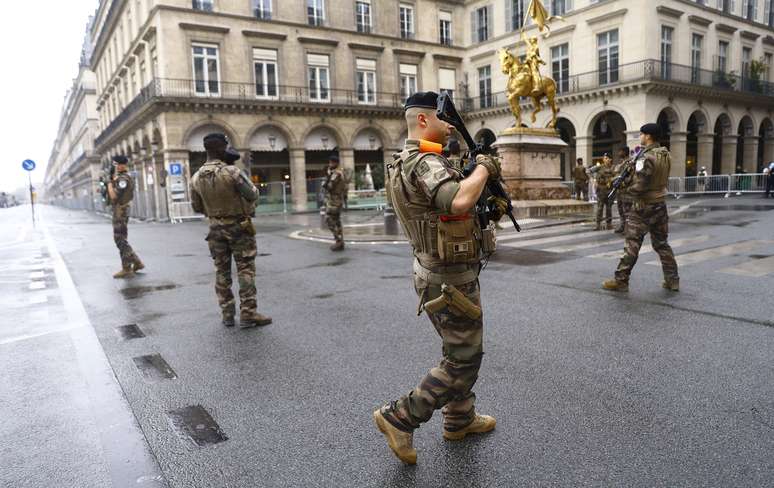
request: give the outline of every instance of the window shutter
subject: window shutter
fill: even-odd
[[[490,39],[494,37],[493,24],[493,14],[494,12],[493,5],[489,5],[486,7],[487,11],[487,39]]]
[[[512,12],[512,4],[513,0],[505,0],[505,32],[513,32],[512,17],[513,13]]]
[[[477,34],[478,28],[476,11],[474,9],[471,13],[471,43],[475,45],[478,41]]]

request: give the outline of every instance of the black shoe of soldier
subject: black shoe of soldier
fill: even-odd
[[[235,320],[234,316],[224,316],[222,319],[222,324],[226,327],[231,327],[235,326]]]

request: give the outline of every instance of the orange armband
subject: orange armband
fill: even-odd
[[[421,139],[419,142],[419,149],[420,153],[433,153],[442,154],[443,150],[443,146],[441,144]]]

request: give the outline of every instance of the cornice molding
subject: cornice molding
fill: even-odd
[[[246,30],[241,30],[242,34],[246,37],[257,38],[262,38],[283,41],[287,39],[287,35],[285,34],[269,32],[264,31]]]
[[[333,46],[338,46],[339,41],[333,39],[317,38],[311,37],[301,36],[297,38],[299,43],[306,44],[313,44]]]
[[[597,16],[586,20],[587,25],[593,25],[605,21],[613,19],[624,16],[628,12],[628,8],[623,8],[618,10]]]
[[[656,8],[657,12],[663,15],[679,19],[683,15],[683,11],[677,10],[663,5]]]
[[[211,32],[215,33],[226,34],[230,32],[230,28],[226,27],[216,26],[212,25],[189,23],[185,22],[181,22],[178,24],[181,29],[186,30],[196,31],[203,32]]]

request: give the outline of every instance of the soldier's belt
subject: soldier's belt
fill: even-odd
[[[475,281],[478,277],[478,273],[468,265],[447,266],[433,270],[428,269],[424,267],[415,259],[413,269],[416,276],[430,284],[439,286],[445,283],[456,286],[463,285]]]

